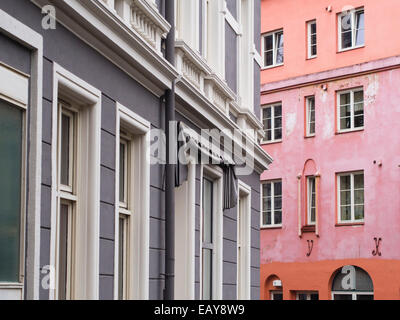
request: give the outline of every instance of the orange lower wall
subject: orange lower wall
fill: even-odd
[[[374,288],[374,299],[379,300],[400,300],[400,261],[396,260],[392,260],[352,259],[336,260],[300,263],[296,262],[288,263],[281,263],[275,262],[261,265],[260,277],[261,283],[260,296],[262,300],[270,300],[269,290],[280,289],[272,287],[272,281],[278,277],[282,282],[283,300],[290,300],[295,299],[295,291],[319,291],[319,300],[331,300],[331,284],[333,276],[337,270],[345,265],[352,265],[357,266],[365,270],[370,276],[373,282]]]

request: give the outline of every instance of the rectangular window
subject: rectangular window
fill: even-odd
[[[316,181],[315,177],[308,177],[307,180],[307,219],[308,225],[315,225],[316,219]]]
[[[354,89],[350,90],[338,92],[338,112],[337,110],[338,118],[338,131],[343,132],[361,129],[364,127],[364,98],[363,89]]]
[[[339,32],[339,50],[342,51],[355,48],[364,46],[365,39],[364,28],[364,10],[362,7],[361,9],[353,10],[343,13],[338,16]]]
[[[262,199],[263,203],[262,208],[262,227],[266,227],[281,226],[282,224],[282,181],[281,180],[277,181],[272,181],[263,183],[262,188]]]
[[[277,301],[283,300],[283,292],[281,291],[272,291],[270,294],[270,299],[273,300],[279,300]]]
[[[319,296],[318,292],[297,292],[296,295],[296,300],[319,300]]]
[[[317,25],[315,20],[307,23],[308,52],[308,57],[309,59],[314,58],[317,56]]]
[[[263,36],[264,58],[264,67],[269,67],[283,65],[284,61],[284,37],[283,30],[273,32],[269,33]]]
[[[206,178],[203,178],[203,186],[202,217],[202,300],[210,300],[213,298],[212,285],[213,281],[212,277],[213,271],[213,253],[214,249],[213,238],[213,205],[214,199],[213,195],[214,191],[213,190],[214,186],[212,181]]]
[[[118,251],[118,300],[124,300],[128,299],[128,285],[129,263],[129,259],[130,227],[129,227],[132,215],[130,194],[131,178],[131,164],[130,166],[132,137],[126,133],[121,131],[120,133],[119,176],[119,217],[118,230],[119,234]]]
[[[357,172],[355,173],[351,173],[339,174],[337,183],[338,185],[338,219],[339,223],[364,222],[364,172]]]
[[[312,96],[306,98],[306,136],[314,136],[315,134],[315,98],[316,97]]]
[[[58,188],[60,199],[60,204],[58,210],[58,227],[57,252],[58,256],[57,263],[58,284],[57,289],[57,298],[60,300],[73,299],[73,266],[74,252],[75,224],[75,217],[78,199],[77,195],[76,178],[76,161],[77,157],[76,152],[78,110],[71,105],[63,102],[59,102],[58,117]]]
[[[282,106],[281,103],[267,106],[262,109],[262,117],[265,135],[265,141],[269,142],[280,141],[282,140]]]
[[[23,195],[23,173],[24,125],[25,111],[0,99],[0,196],[0,282],[9,282],[16,283],[21,281],[21,249],[23,232],[22,227]]]

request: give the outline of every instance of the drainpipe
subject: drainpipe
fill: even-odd
[[[175,164],[170,164],[172,156],[169,151],[176,141],[172,141],[175,134],[170,135],[170,123],[175,121],[175,80],[172,83],[171,89],[166,90],[165,95],[166,99],[165,110],[165,124],[167,141],[166,146],[166,175],[165,198],[165,277],[164,300],[174,300],[174,275],[175,251],[174,253],[175,245],[174,241],[175,237],[175,203],[174,199],[175,191]],[[165,44],[166,52],[166,60],[175,66],[175,1],[171,0],[164,0],[165,17],[171,26],[171,30],[167,36]]]

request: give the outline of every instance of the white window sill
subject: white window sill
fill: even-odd
[[[308,134],[304,137],[307,138],[312,138],[316,136],[316,134]]]
[[[342,49],[340,48],[337,53],[338,53],[354,50],[359,49],[365,47],[365,44],[361,45],[348,48]]]
[[[279,64],[275,64],[270,66],[265,66],[261,68],[262,72],[264,70],[266,70],[282,66],[285,64],[283,63]]]
[[[341,134],[353,132],[363,131],[364,129],[364,127],[358,127],[353,129],[339,130],[335,133],[337,134]]]
[[[267,141],[268,140],[263,140],[259,143],[262,145],[266,145],[271,144],[278,143],[282,142],[282,139],[278,139],[280,140],[273,140]]]
[[[282,228],[282,224],[278,225],[264,225],[259,228],[261,229],[280,229]]]
[[[341,221],[337,222],[336,226],[351,226],[364,225],[364,220],[356,220],[352,221],[348,220],[350,221]]]
[[[307,57],[307,60],[312,60],[317,58],[317,55],[313,56],[311,56]]]

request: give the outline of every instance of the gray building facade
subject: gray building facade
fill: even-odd
[[[10,108],[17,108],[22,116],[21,137],[9,137],[5,120],[0,122],[0,133],[4,138],[19,141],[21,154],[10,152],[10,144],[0,142],[0,151],[21,158],[21,177],[9,177],[20,182],[20,208],[0,207],[5,228],[0,228],[0,246],[14,246],[15,250],[0,250],[9,263],[0,257],[0,299],[163,299],[165,283],[165,171],[162,152],[154,147],[165,128],[165,92],[175,84],[176,120],[183,124],[193,141],[201,143],[200,131],[204,128],[242,132],[241,138],[230,145],[252,148],[253,170],[245,175],[237,174],[237,205],[224,210],[224,172],[219,165],[199,163],[193,158],[183,168],[183,181],[175,190],[175,298],[180,299],[259,299],[260,246],[259,241],[260,209],[260,175],[273,160],[257,145],[262,134],[259,103],[260,53],[260,1],[244,0],[176,1],[176,65],[171,65],[164,57],[165,37],[174,26],[165,20],[165,0],[114,0],[62,1],[56,0],[2,0],[0,6],[0,112],[6,120],[12,118]],[[12,183],[0,182],[1,198],[6,203]],[[19,229],[10,236],[4,234],[7,227]],[[2,172],[6,172],[11,162],[4,159]],[[218,139],[211,136],[212,145]],[[153,161],[146,161],[148,153]],[[232,147],[223,146],[224,152]]]

